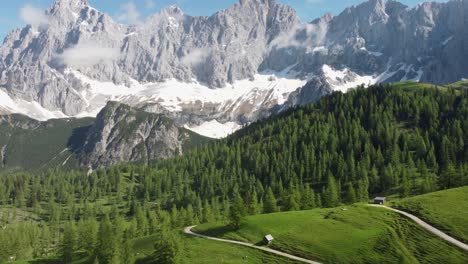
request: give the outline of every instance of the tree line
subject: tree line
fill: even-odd
[[[172,159],[156,162],[152,165],[124,164],[93,172],[53,170],[33,175],[21,172],[4,174],[0,178],[0,206],[27,212],[33,216],[12,227],[15,217],[4,213],[0,223],[8,227],[0,232],[0,247],[12,249],[0,256],[2,260],[17,252],[22,251],[20,258],[59,255],[65,259],[71,258],[74,252],[82,252],[100,263],[129,263],[135,261],[128,248],[134,238],[158,234],[165,243],[156,244],[156,248],[170,247],[175,254],[167,259],[176,259],[178,243],[166,230],[212,221],[223,221],[237,228],[245,215],[294,210],[302,210],[368,201],[370,195],[384,195],[397,194],[404,197],[468,184],[468,92],[464,90],[440,89],[433,88],[408,90],[387,85],[377,85],[365,89],[361,87],[344,94],[337,92],[307,107],[289,110],[282,114],[254,124],[225,139],[211,143]],[[107,234],[112,234],[116,242],[104,243],[97,240]],[[20,234],[22,228],[27,229],[31,237],[25,240]],[[16,237],[23,242],[8,243],[10,237]],[[78,237],[85,237],[93,243],[81,243]],[[101,252],[114,252],[105,256]],[[160,257],[157,253],[152,259]]]

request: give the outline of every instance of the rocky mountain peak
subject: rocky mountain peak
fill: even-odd
[[[161,10],[161,14],[162,13],[170,15],[175,15],[177,16],[184,15],[184,13],[180,7],[176,5],[170,5]]]
[[[146,163],[155,160],[164,159],[182,153],[192,140],[197,141],[202,138],[189,132],[188,131],[175,125],[173,121],[162,115],[143,112],[121,103],[115,102],[109,102],[105,108],[101,110],[94,123],[87,132],[86,138],[82,147],[78,151],[82,165],[97,168],[101,166],[108,167],[120,162],[139,161]]]
[[[311,22],[312,24],[316,24],[323,23],[327,24],[333,20],[334,16],[330,13],[327,13],[321,17],[316,19]]]
[[[67,29],[76,25],[77,21],[84,15],[88,12],[85,11],[93,9],[89,4],[88,0],[58,0],[52,4],[46,13],[51,17],[49,23],[54,26],[59,30]]]
[[[240,0],[240,4],[243,6],[247,6],[252,4],[261,5],[265,5],[276,4],[276,1],[274,0]]]
[[[385,20],[388,16],[386,13],[386,9],[385,0],[370,0],[368,1],[363,3],[357,6],[357,8],[363,16],[367,14],[371,23],[376,22],[378,22],[378,20]]]
[[[77,12],[81,11],[81,10],[90,6],[88,0],[56,0],[49,9],[49,13],[54,14],[58,12],[62,12],[66,11]]]

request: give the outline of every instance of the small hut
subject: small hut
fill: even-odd
[[[265,236],[263,240],[264,243],[268,245],[269,244],[274,240],[273,236],[270,234],[269,234]]]
[[[386,199],[386,197],[378,197],[374,198],[374,204],[376,204],[383,205],[385,203]]]

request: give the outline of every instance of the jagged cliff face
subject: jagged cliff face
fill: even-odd
[[[175,79],[185,82],[196,80],[207,84],[211,87],[222,87],[228,82],[253,77],[267,50],[267,43],[283,31],[291,29],[298,21],[295,13],[291,8],[266,0],[247,0],[209,17],[193,17],[186,15],[176,6],[171,6],[148,18],[144,23],[134,26],[123,25],[116,22],[110,17],[90,7],[86,0],[59,0],[46,12],[50,20],[48,25],[28,26],[9,34],[0,50],[0,85],[4,86],[10,94],[28,101],[38,101],[45,109],[62,111],[65,115],[76,115],[86,110],[89,103],[87,96],[89,83],[85,83],[72,73],[77,71],[93,80],[130,86],[133,81],[144,83]],[[104,57],[96,60],[90,56]],[[90,53],[89,57],[78,53]]]
[[[173,121],[161,115],[147,113],[133,109],[127,105],[111,102],[99,113],[93,126],[88,130],[85,141],[82,148],[78,149],[78,153],[81,158],[81,165],[88,166],[94,168],[102,166],[107,167],[122,162],[142,162],[147,163],[150,161],[165,159],[183,153],[186,144],[193,139],[194,136],[184,129],[176,126]]]
[[[209,140],[186,129],[176,126],[173,121],[161,115],[145,112],[117,102],[109,102],[96,118],[73,119],[56,119],[41,122],[21,115],[0,115],[0,168],[46,169],[53,168],[60,168],[71,169],[82,167],[94,169],[113,165],[123,162],[137,162],[147,164],[152,161],[169,158],[182,153]]]
[[[303,25],[279,38],[273,45],[272,51],[262,65],[263,68],[280,70],[295,62],[293,70],[307,74],[312,74],[311,82],[304,88],[310,90],[311,84],[318,89],[346,90],[354,85],[381,82],[385,83],[411,80],[441,84],[448,84],[467,77],[468,39],[468,20],[465,14],[468,10],[468,0],[456,0],[445,3],[426,3],[410,8],[396,1],[370,0],[358,6],[348,8],[336,17],[328,15],[311,23]]]
[[[120,24],[107,15],[91,8],[86,0],[59,0],[46,11],[48,19],[47,25],[29,25],[8,35],[0,50],[0,97],[7,99],[1,110],[24,113],[39,119],[72,116],[95,116],[107,101],[115,100],[153,112],[169,115],[181,126],[186,126],[202,133],[213,128],[208,123],[235,130],[245,124],[298,104],[307,104],[334,90],[343,91],[360,84],[414,80],[444,84],[467,78],[468,58],[468,0],[453,0],[446,3],[425,3],[411,9],[395,1],[371,0],[347,9],[335,17],[328,15],[309,23],[301,23],[292,8],[272,0],[243,0],[231,7],[208,17],[193,17],[185,14],[175,6],[170,6],[137,25],[131,26]]]

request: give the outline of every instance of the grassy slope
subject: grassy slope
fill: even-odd
[[[254,249],[250,249],[242,246],[232,245],[186,235],[182,235],[183,252],[181,255],[181,263],[200,264],[210,264],[229,263],[233,264],[242,263],[279,263],[298,263],[284,258],[262,252]],[[141,258],[150,254],[154,251],[153,246],[156,238],[153,235],[145,238],[136,239],[134,248],[139,258]],[[144,259],[137,262],[138,263],[145,263]]]
[[[67,162],[68,167],[73,167],[75,164],[71,151],[63,151],[72,144],[71,140],[75,139],[74,137],[70,138],[70,136],[76,134],[77,129],[88,126],[92,123],[94,119],[88,118],[83,119],[72,119],[50,120],[39,125],[36,128],[27,130],[18,128],[12,128],[6,125],[0,126],[0,145],[7,145],[6,150],[4,164],[7,168],[40,169],[44,165],[51,167],[61,166],[70,156],[70,158]]]
[[[418,216],[447,233],[466,242],[468,241],[468,186],[459,188],[436,192],[404,199],[394,202],[393,206],[412,213]]]
[[[457,89],[468,88],[468,82],[467,80],[463,80],[455,83],[453,83],[447,86]]]
[[[392,84],[395,88],[401,88],[405,90],[406,91],[412,91],[415,89],[428,88],[432,88],[436,87],[438,88],[445,89],[445,87],[427,83],[423,83],[412,81],[405,81],[401,82]]]
[[[181,253],[180,264],[218,264],[222,263],[229,264],[238,264],[243,263],[256,264],[267,263],[271,264],[296,263],[300,263],[288,259],[273,255],[253,249],[248,248],[241,246],[228,244],[195,237],[184,234],[181,238]],[[134,240],[134,251],[137,264],[142,264],[149,263],[148,257],[154,252],[154,244],[157,238],[156,236],[147,236],[149,237],[139,238]],[[15,264],[59,264],[61,260],[53,259],[41,259],[43,260],[21,261],[15,262]],[[71,264],[90,264],[94,261],[86,257],[75,256],[74,260]]]
[[[384,209],[372,208],[365,206],[353,206],[331,209],[319,209],[315,210],[280,213],[248,217],[239,231],[232,231],[221,223],[200,225],[196,231],[206,234],[231,239],[249,241],[257,244],[264,235],[271,233],[275,238],[271,247],[297,255],[327,263],[415,263],[419,261],[423,263],[468,263],[468,254],[449,245],[442,240],[428,233],[412,222]]]

